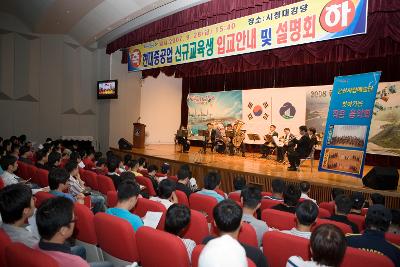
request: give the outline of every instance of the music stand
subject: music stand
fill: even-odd
[[[232,130],[227,131],[229,130],[225,131],[225,136],[231,138],[231,140],[234,136],[234,131]]]
[[[256,139],[257,141],[261,139],[260,138],[259,134],[253,134],[249,133],[251,134],[247,134],[248,138],[253,141],[253,144],[254,146]],[[256,157],[256,156],[253,152],[253,159],[257,158]]]

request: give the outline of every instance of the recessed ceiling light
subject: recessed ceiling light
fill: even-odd
[[[95,41],[97,38],[98,37],[94,37]]]
[[[60,23],[61,22],[57,21],[56,24],[59,25]]]
[[[70,12],[70,10],[66,10],[66,13],[69,14]]]

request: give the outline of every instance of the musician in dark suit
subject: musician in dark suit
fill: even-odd
[[[178,144],[182,145],[182,152],[186,153],[189,151],[190,147],[190,142],[188,139],[188,131],[186,127],[182,126],[181,126],[177,133],[176,137],[177,141]]]
[[[285,128],[284,131],[284,135],[282,138],[283,146],[278,146],[277,151],[277,161],[281,163],[283,162],[285,153],[288,151],[288,145],[291,140],[295,138],[295,136],[291,133],[289,128]]]
[[[273,137],[278,138],[278,134],[276,131],[276,126],[274,125],[270,125],[270,132],[265,136],[264,137],[265,142],[262,146],[261,144],[260,153],[262,154],[261,158],[266,158],[268,154],[269,155],[271,150],[277,146],[276,142]]]
[[[301,137],[299,140],[295,138],[290,141],[288,145],[289,149],[288,150],[288,157],[290,165],[288,168],[289,171],[296,171],[300,163],[300,159],[306,158],[309,156],[311,149],[311,141],[307,132],[307,127],[305,126],[300,126],[299,129]],[[292,146],[294,149],[290,149]],[[296,146],[295,148],[293,147]]]
[[[308,127],[308,133],[311,141],[310,146],[311,144],[311,148],[314,147],[318,144],[318,140],[316,134],[316,129],[314,127],[310,127],[309,129]]]
[[[206,153],[207,144],[211,145],[211,151],[212,153],[215,145],[216,137],[216,131],[213,127],[213,124],[209,123],[207,125],[208,130],[207,128],[207,132],[208,131],[205,137],[205,140],[203,144],[204,153]]]

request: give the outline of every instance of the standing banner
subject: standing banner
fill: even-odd
[[[128,71],[136,71],[224,57],[297,45],[340,38],[366,33],[368,0],[306,0],[261,12],[171,36],[130,47],[128,55]]]
[[[372,72],[361,74],[335,77],[329,109],[319,165],[319,171],[323,171],[344,174],[362,178],[370,126],[373,113],[376,95],[381,72]]]

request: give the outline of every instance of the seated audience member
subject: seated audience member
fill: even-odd
[[[238,239],[238,235],[241,227],[242,213],[242,209],[235,201],[228,199],[220,202],[214,207],[213,214],[216,227],[218,228],[219,234],[222,237],[227,235],[236,240]],[[257,267],[267,266],[266,258],[265,257],[259,248],[257,248],[241,243],[242,247],[245,249],[246,255],[251,260],[255,263]],[[203,243],[206,244],[215,237],[206,237]],[[209,266],[215,266],[214,264]]]
[[[370,206],[378,204],[380,204],[384,206],[385,206],[385,197],[382,195],[378,193],[372,193],[370,196],[369,204]]]
[[[164,176],[158,177],[159,182],[160,182],[165,179],[167,179],[170,171],[170,165],[167,163],[163,163],[161,166],[160,170],[162,175]]]
[[[165,225],[165,231],[172,234],[177,236],[181,239],[184,244],[186,248],[188,253],[189,259],[191,259],[192,252],[196,245],[196,244],[193,240],[184,238],[182,237],[186,228],[189,224],[191,219],[191,212],[189,208],[184,205],[180,204],[172,204],[168,209],[166,214]]]
[[[276,179],[272,180],[272,196],[266,196],[263,198],[268,199],[280,201],[283,201],[283,193],[285,189],[285,184],[283,180],[281,179]]]
[[[192,172],[189,167],[189,165],[185,164],[184,164],[180,166],[180,169],[183,169],[189,172],[189,180],[188,185],[190,188],[192,192],[193,192],[197,191],[198,187],[197,188],[197,183],[196,179],[192,176]]]
[[[243,212],[242,221],[249,223],[255,229],[259,246],[263,245],[262,244],[262,240],[264,233],[268,231],[268,226],[265,222],[254,217],[254,215],[260,207],[262,198],[260,189],[256,187],[246,186],[241,191],[241,202],[243,206]]]
[[[12,144],[10,153],[8,154],[17,158],[19,157],[19,153],[20,145],[18,144]]]
[[[238,176],[234,178],[233,183],[234,188],[235,192],[239,192],[240,194],[240,192],[244,187],[245,189],[246,183],[246,181],[244,177],[242,176]]]
[[[345,193],[343,189],[339,188],[332,188],[331,193],[331,200],[334,202],[337,196],[342,195],[346,194]]]
[[[199,267],[229,267],[248,267],[246,252],[237,240],[233,238],[229,235],[224,235],[209,241],[202,251],[199,258]]]
[[[154,197],[154,196],[149,199],[160,203],[164,205],[167,210],[172,204],[177,203],[178,203],[178,200],[175,193],[176,188],[174,182],[168,179],[163,179],[160,183],[158,187],[158,196]]]
[[[125,167],[128,163],[128,162],[132,160],[132,155],[130,154],[125,154],[123,160]]]
[[[147,165],[145,158],[141,157],[138,159],[139,165],[139,171],[147,171],[146,167]]]
[[[118,188],[120,183],[120,176],[116,171],[119,165],[120,161],[118,158],[114,157],[110,157],[107,161],[107,165],[108,171],[107,176],[111,178],[113,181],[115,188]]]
[[[142,174],[138,172],[139,164],[137,160],[131,160],[126,163],[128,164],[125,164],[127,168],[127,171],[133,172],[132,173],[136,176],[134,177],[139,176],[143,176]]]
[[[120,179],[122,183],[124,181],[126,180],[130,180],[136,182],[135,176],[132,172],[126,171],[124,173],[123,171],[120,175]]]
[[[70,160],[70,155],[72,152],[72,151],[66,148],[66,150],[65,148],[61,155],[61,161],[60,166],[61,168],[65,167],[65,166]]]
[[[105,262],[88,264],[85,260],[78,256],[72,254],[71,248],[66,241],[73,235],[76,219],[73,211],[74,207],[73,203],[68,199],[61,197],[57,197],[46,200],[39,208],[36,215],[36,222],[41,239],[37,247],[38,250],[55,259],[60,267],[68,267],[72,266],[77,267],[100,266],[108,267],[113,266],[109,263]]]
[[[299,187],[300,187],[301,194],[300,198],[305,199],[307,199],[313,201],[315,204],[316,202],[317,201],[313,199],[308,196],[311,187],[309,182],[303,181],[301,182]]]
[[[103,156],[102,152],[98,151],[97,150],[94,154],[94,163],[97,164],[98,160],[103,157]]]
[[[93,159],[94,161],[94,150],[90,149],[86,154],[86,158],[85,156],[82,160],[85,165],[84,169],[85,168],[87,170],[92,170],[95,166]]]
[[[352,214],[361,215],[363,206],[364,206],[365,199],[362,193],[360,192],[353,192],[351,196],[352,206],[352,208],[350,212]]]
[[[33,163],[31,159],[32,157],[32,153],[29,147],[25,146],[24,146],[20,148],[19,153],[20,151],[20,156],[18,160],[27,164],[33,165]]]
[[[11,151],[11,147],[12,145],[10,140],[9,139],[5,139],[3,142],[3,146],[4,152],[5,154],[9,154]]]
[[[352,202],[350,198],[346,195],[340,195],[336,197],[335,202],[335,214],[330,217],[326,218],[327,219],[343,223],[349,225],[354,233],[358,233],[359,231],[358,226],[347,218],[347,214],[349,214],[352,207]]]
[[[346,248],[347,247],[345,237],[343,233],[337,226],[329,224],[324,224],[319,226],[315,229],[311,235],[310,242],[310,250],[312,257],[312,261],[304,261],[301,257],[295,256],[290,257],[285,267],[310,267],[325,266],[338,267],[340,266],[345,254]]]
[[[136,205],[137,201],[140,191],[139,186],[133,181],[126,180],[121,182],[119,186],[117,191],[118,199],[117,205],[113,208],[107,209],[106,213],[112,215],[119,217],[129,222],[132,226],[135,232],[143,225],[143,223],[140,217],[130,212]]]
[[[148,178],[151,180],[153,187],[156,192],[158,191],[158,183],[159,185],[158,176],[157,178],[156,174],[158,170],[158,169],[156,165],[150,165],[148,168]]]
[[[119,163],[119,165],[117,169],[116,170],[117,173],[121,174],[121,173],[126,171],[125,167],[124,162],[120,160]]]
[[[284,199],[283,203],[281,203],[277,205],[272,207],[272,209],[283,211],[291,213],[295,213],[296,211],[296,205],[297,205],[300,198],[301,193],[298,187],[294,185],[288,185],[285,190],[283,194],[283,199]]]
[[[190,181],[189,183],[190,177],[190,172],[185,168],[180,168],[178,171],[177,176],[178,180],[176,184],[176,190],[179,190],[184,192],[187,196],[189,199],[189,197],[192,192],[190,188]]]
[[[107,163],[105,158],[99,158],[96,162],[96,164],[94,168],[92,169],[96,174],[105,175],[107,176],[108,172],[108,170],[106,164]]]
[[[48,154],[49,156],[48,150],[44,149],[39,149],[35,154],[36,158],[36,162],[35,165],[37,168],[46,169],[47,164],[48,160]]]
[[[385,233],[388,229],[392,218],[390,210],[386,208],[380,204],[376,204],[369,207],[366,217],[365,223],[366,225],[366,229],[363,234],[355,234],[347,236],[347,243],[349,247],[359,248],[365,250],[382,254],[390,258],[393,262],[396,267],[400,266],[400,249],[396,246],[385,240]]]
[[[31,247],[35,246],[39,242],[39,238],[25,228],[25,222],[34,215],[35,208],[31,190],[28,186],[21,184],[12,184],[0,190],[0,212],[3,223],[1,227],[8,235],[13,242],[19,242]]]
[[[305,238],[310,239],[311,233],[311,228],[315,222],[318,216],[318,211],[319,213],[318,207],[313,201],[309,200],[305,200],[302,202],[297,206],[295,216],[296,214],[296,221],[297,223],[296,228],[293,228],[290,230],[281,231],[284,233],[290,234],[301,237]]]
[[[55,168],[59,168],[61,161],[61,154],[55,151],[51,151],[48,157],[48,161],[46,166],[49,171]]]
[[[75,161],[69,161],[65,167],[66,171],[70,174],[68,182],[69,186],[69,190],[70,194],[74,197],[81,195],[90,195],[90,197],[93,208],[92,208],[94,213],[105,210],[105,200],[103,196],[90,190],[91,188],[85,187],[85,183],[80,177],[78,165]]]
[[[74,161],[78,163],[79,168],[83,169],[84,167],[85,169],[85,166],[83,162],[82,163],[82,158],[80,153],[79,152],[75,150],[76,151],[73,151],[70,155],[70,161]]]
[[[59,168],[55,168],[51,170],[50,171],[48,175],[48,181],[50,189],[50,193],[56,196],[63,197],[64,197],[74,202],[76,201],[81,204],[84,204],[84,195],[81,193],[77,194],[74,198],[70,193],[65,193],[63,192],[69,188],[68,180],[69,182],[70,174],[64,169]]]
[[[398,209],[391,209],[392,218],[391,223],[388,229],[388,232],[394,234],[400,234],[400,210]]]
[[[215,190],[218,189],[221,183],[221,178],[219,174],[217,172],[211,171],[204,178],[204,188],[196,193],[201,194],[213,197],[219,202],[225,199],[224,198],[224,197],[217,193]]]
[[[18,168],[17,158],[8,154],[1,159],[1,164],[0,164],[3,170],[1,177],[5,186],[18,183],[21,182],[27,182],[15,174],[14,173]]]

